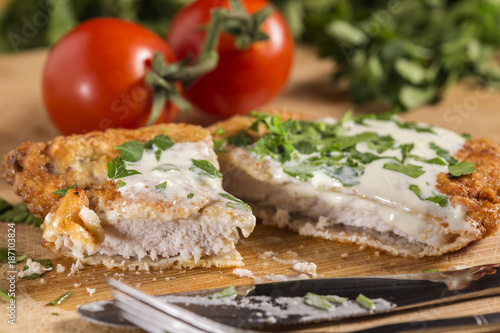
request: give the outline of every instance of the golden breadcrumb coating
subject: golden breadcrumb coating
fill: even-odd
[[[450,201],[453,206],[461,205],[467,207],[468,211],[465,216],[479,229],[481,239],[493,233],[497,230],[500,219],[500,201],[499,197],[500,193],[500,145],[492,140],[486,139],[475,139],[467,141],[462,149],[458,151],[455,157],[460,161],[469,161],[475,164],[476,171],[471,174],[458,177],[442,173],[438,175],[438,189],[443,193],[448,196]]]
[[[210,133],[201,127],[187,124],[163,124],[154,126],[132,130],[110,129],[105,132],[91,132],[83,135],[59,136],[47,143],[26,141],[5,156],[1,167],[0,174],[8,183],[12,185],[16,194],[21,196],[23,200],[34,215],[43,219],[60,198],[54,191],[63,188],[78,184],[78,187],[84,189],[97,187],[106,180],[107,170],[107,164],[120,153],[115,147],[128,141],[137,139],[142,143],[150,140],[160,134],[166,134],[175,142],[191,142],[210,139]]]

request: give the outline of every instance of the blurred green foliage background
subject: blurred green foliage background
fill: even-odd
[[[411,109],[440,99],[452,85],[463,77],[475,76],[482,85],[500,88],[500,0],[271,0],[285,16],[297,42],[313,44],[317,49],[319,56],[331,58],[337,64],[331,78],[333,83],[346,82],[352,99],[358,104],[377,99],[401,110]],[[0,53],[10,52],[51,45],[79,22],[96,16],[114,16],[137,22],[164,36],[171,19],[180,8],[193,0],[13,0],[5,3],[0,14]]]

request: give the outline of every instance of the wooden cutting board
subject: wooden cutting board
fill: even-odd
[[[23,225],[16,225],[16,250],[22,254],[28,253],[34,259],[49,258],[55,265],[60,264],[66,268],[63,273],[50,272],[41,279],[29,281],[23,280],[16,282],[17,311],[15,328],[7,323],[7,302],[0,299],[0,331],[39,332],[120,332],[124,330],[91,324],[77,317],[75,310],[79,304],[111,298],[105,279],[111,276],[151,294],[167,293],[253,283],[252,278],[241,278],[234,274],[232,269],[195,269],[152,271],[139,273],[88,266],[78,273],[68,276],[73,261],[56,257],[41,246],[41,230]],[[258,225],[254,233],[247,239],[242,239],[237,247],[244,257],[245,267],[262,279],[272,274],[293,275],[292,259],[316,263],[318,277],[415,273],[428,269],[440,269],[500,262],[500,236],[494,236],[473,244],[463,250],[437,258],[411,259],[390,256],[373,250],[317,239],[302,237],[287,231]],[[58,134],[44,111],[41,96],[41,74],[47,54],[47,50],[37,50],[19,54],[0,57],[0,156],[14,148],[23,140],[48,140]],[[485,136],[500,142],[500,93],[480,88],[472,82],[464,82],[452,90],[443,102],[402,115],[406,120],[423,121],[449,128],[458,132],[467,132],[476,137]],[[268,106],[287,110],[307,112],[313,115],[337,117],[353,106],[345,93],[337,90],[329,83],[333,67],[329,60],[318,60],[311,49],[299,47],[290,83],[284,93]],[[383,324],[500,311],[500,296],[478,300],[367,319],[328,324],[312,328],[296,328],[303,332],[328,332],[347,331]],[[0,196],[12,202],[20,201],[5,182],[0,179]],[[178,120],[207,124],[214,120],[195,112],[190,118],[181,115]],[[70,290],[73,295],[58,307],[44,305]],[[7,278],[10,274],[7,265],[0,265],[0,287],[8,289]],[[7,223],[0,225],[0,247],[7,244]],[[379,110],[382,106],[373,104],[359,108],[355,108],[356,112]],[[276,258],[258,259],[265,251],[274,251]],[[91,296],[87,288],[96,290]]]

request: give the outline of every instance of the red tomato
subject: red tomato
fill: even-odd
[[[175,57],[165,42],[152,32],[136,24],[113,18],[99,18],[87,21],[78,26],[59,41],[49,54],[43,76],[43,97],[47,111],[55,124],[63,134],[83,133],[93,130],[104,130],[111,127],[122,128],[137,128],[145,124],[151,112],[152,90],[144,83],[144,77],[148,70],[154,53],[158,51],[163,54],[167,63],[175,61]],[[178,110],[167,102],[158,122],[167,122],[173,119]]]
[[[285,21],[281,14],[276,10],[265,21],[261,28],[270,38],[266,41],[259,41],[254,43],[246,50],[240,51],[235,48],[233,36],[223,33],[219,41],[218,50],[220,57],[219,64],[215,70],[203,76],[187,89],[186,94],[187,99],[201,109],[207,112],[223,116],[229,116],[235,114],[244,114],[263,105],[279,93],[286,82],[291,67],[293,55],[293,40]],[[199,0],[182,9],[174,18],[167,35],[167,42],[179,60],[191,55],[197,55],[200,51],[206,33],[200,27],[208,22],[210,18],[210,9],[218,7],[229,8],[228,0]],[[243,0],[242,2],[249,13],[255,13],[270,3],[266,0]]]

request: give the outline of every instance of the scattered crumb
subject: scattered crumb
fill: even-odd
[[[277,254],[275,252],[271,251],[265,251],[265,252],[259,255],[258,258],[259,259],[268,259],[273,257]]]
[[[262,264],[263,268],[267,268],[269,266],[269,262],[265,261],[267,262],[263,262]]]
[[[138,283],[134,286],[137,288],[140,288],[141,284],[142,283]]]
[[[42,274],[53,269],[54,268],[48,267],[50,268],[45,268],[44,266],[37,262],[32,260],[31,258],[28,258],[26,265],[28,268],[27,270],[21,271],[18,273],[18,277],[22,278],[26,276],[28,276],[32,274]]]
[[[46,283],[44,279],[42,277],[40,280],[40,284],[45,284]]]
[[[339,270],[343,267],[341,265],[337,265],[336,264],[335,269]]]
[[[275,324],[277,321],[275,317],[273,316],[269,316],[268,318],[267,316],[266,322],[270,324]]]
[[[75,283],[74,286],[76,288],[80,287],[81,285],[81,283]]]
[[[65,267],[63,265],[59,264],[58,263],[56,269],[57,273],[63,273],[65,271]]]
[[[238,276],[243,278],[246,277],[253,277],[253,272],[247,269],[244,269],[238,268],[233,270],[233,274],[237,275]]]
[[[341,258],[346,259],[348,258],[349,254],[347,253],[342,253],[340,256]]]
[[[175,277],[165,277],[165,280],[168,281],[172,279],[175,279]]]
[[[94,288],[86,288],[86,289],[90,296],[91,296],[95,293],[96,289]]]
[[[389,266],[393,267],[398,265],[396,264],[398,263],[392,262],[388,264],[390,265]]]
[[[136,271],[135,274],[137,275],[141,274],[140,271]]]
[[[380,257],[380,252],[379,251],[375,251],[374,253],[374,257]]]
[[[70,271],[71,272],[67,275],[70,276],[78,272],[84,268],[84,266],[80,261],[78,258],[77,261],[71,265]]]
[[[163,274],[163,270],[160,270],[159,273],[162,274]]]
[[[157,280],[156,276],[154,279],[153,277],[153,281],[156,281]]]
[[[310,275],[314,277],[317,275],[316,272],[317,266],[315,263],[307,262],[300,262],[295,264],[294,264],[292,268],[296,271],[301,273],[305,273]]]

